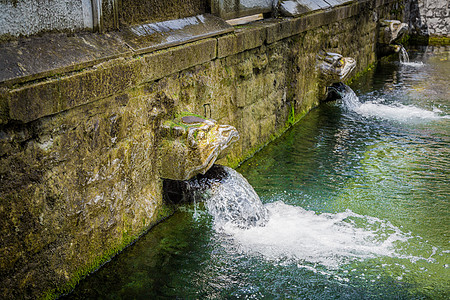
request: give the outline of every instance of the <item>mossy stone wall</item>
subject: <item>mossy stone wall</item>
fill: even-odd
[[[0,229],[2,237],[0,251],[0,294],[3,299],[53,297],[69,289],[82,277],[102,264],[169,213],[173,207],[163,202],[159,146],[160,125],[165,120],[184,110],[235,126],[242,137],[220,163],[235,166],[282,133],[318,104],[324,88],[319,86],[315,70],[316,54],[323,48],[357,59],[357,74],[375,62],[376,18],[402,19],[397,0],[357,2],[325,12],[320,12],[294,19],[269,20],[236,28],[234,33],[152,53],[133,56],[128,54],[73,73],[64,73],[37,81],[2,87],[0,91]]]

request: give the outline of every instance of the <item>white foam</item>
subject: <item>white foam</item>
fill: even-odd
[[[424,66],[424,63],[422,62],[402,62],[401,64],[405,66],[414,67],[419,68]]]
[[[405,122],[405,121],[424,120],[446,119],[450,117],[446,115],[442,115],[442,111],[436,108],[431,111],[410,105],[396,104],[384,104],[384,99],[378,99],[361,103],[358,97],[352,89],[347,86],[345,93],[342,97],[344,107],[366,117],[374,117]]]
[[[448,116],[441,116],[437,110],[431,111],[420,108],[413,106],[408,106],[400,104],[392,105],[381,104],[376,102],[365,102],[358,107],[353,110],[362,115],[367,116],[400,121],[419,120],[432,120],[444,118],[448,118]]]
[[[395,242],[409,239],[399,229],[387,222],[375,218],[358,215],[349,210],[334,214],[329,213],[319,214],[278,201],[266,205],[270,217],[264,227],[258,226],[247,229],[241,229],[233,225],[223,227],[224,231],[232,236],[245,252],[262,255],[270,260],[288,259],[322,265],[330,269],[338,268],[341,264],[354,260],[362,260],[379,256],[397,256],[395,252]],[[356,222],[365,224],[361,227],[356,225]]]

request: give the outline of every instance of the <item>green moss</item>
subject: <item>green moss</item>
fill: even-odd
[[[289,114],[288,119],[287,121],[288,125],[293,126],[291,125],[295,124],[295,110],[293,102],[291,105],[291,110]]]
[[[440,45],[450,45],[450,37],[446,37],[432,36],[428,38],[428,44],[431,45],[437,46]]]
[[[80,267],[73,275],[65,285],[56,289],[52,289],[44,293],[40,299],[48,300],[57,298],[72,291],[80,281],[84,279],[89,274],[99,269],[103,265],[109,261],[116,255],[118,254],[144,234],[154,226],[168,217],[175,212],[175,207],[164,203],[158,210],[154,223],[152,222],[140,232],[137,234],[130,234],[130,230],[124,230],[121,241],[118,245],[106,250],[103,254],[99,256],[96,254],[90,256],[94,258],[85,266]],[[145,220],[143,220],[144,224]]]
[[[411,36],[407,34],[404,34],[401,39],[397,41],[399,44],[404,45],[409,45]]]
[[[375,69],[375,63],[373,63],[368,66],[368,67],[361,71],[357,73],[346,81],[345,84],[349,85],[356,80],[368,72],[369,72]]]
[[[187,111],[184,111],[176,113],[174,119],[165,121],[165,125],[167,125],[171,128],[178,126],[184,128],[186,131],[188,128],[195,127],[199,127],[202,125],[200,124],[186,124],[181,121],[181,118],[185,116],[195,116],[204,119],[204,117],[197,114],[192,113]]]
[[[269,144],[281,136],[291,127],[303,118],[310,110],[306,109],[301,111],[299,114],[295,114],[294,108],[292,108],[285,126],[281,128],[274,133],[263,143],[257,145],[246,151],[240,156],[234,156],[228,155],[226,158],[227,162],[226,165],[232,168],[236,168],[244,162],[255,155],[255,154],[261,150]]]

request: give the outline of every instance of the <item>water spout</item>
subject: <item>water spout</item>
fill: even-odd
[[[184,112],[174,119],[168,120],[161,126],[161,139],[160,144],[161,170],[160,177],[165,179],[178,180],[187,180],[198,174],[205,174],[218,158],[219,159],[225,155],[230,145],[236,142],[239,138],[239,134],[234,126],[218,124],[213,120],[209,119],[205,119],[187,112]]]
[[[327,92],[327,87],[338,84],[348,78],[350,73],[353,71],[356,65],[356,60],[350,57],[344,57],[340,54],[336,53],[328,52],[321,50],[317,55],[316,66],[316,70],[319,76],[319,85],[320,91],[319,98],[322,100],[327,100],[328,93]]]

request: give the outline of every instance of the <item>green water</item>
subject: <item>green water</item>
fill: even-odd
[[[361,103],[357,110],[348,110],[341,100],[324,104],[312,111],[287,133],[243,164],[239,169],[269,208],[271,218],[266,227],[247,230],[215,231],[212,219],[201,204],[185,206],[171,218],[155,227],[137,242],[81,283],[67,298],[80,299],[315,299],[450,299],[450,188],[449,184],[450,150],[450,88],[450,48],[428,48],[410,51],[411,61],[420,61],[425,64],[402,65],[395,61],[385,61],[352,85]]]

